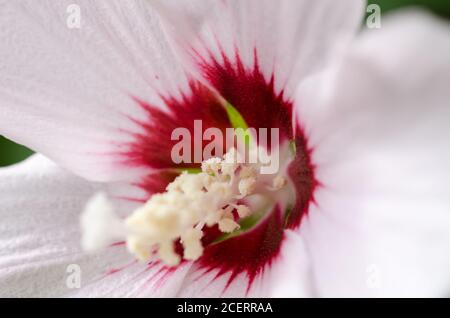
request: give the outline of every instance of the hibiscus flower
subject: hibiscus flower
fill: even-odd
[[[67,27],[72,1],[1,0],[0,21],[0,133],[41,153],[16,166],[0,169],[0,294],[4,296],[200,297],[241,296],[446,296],[450,291],[450,168],[449,136],[450,28],[443,22],[415,10],[383,18],[381,29],[360,29],[365,10],[365,1],[248,0],[244,1],[162,1],[78,0],[80,28]],[[176,142],[170,137],[175,128],[185,127],[193,133],[195,121],[200,119],[204,129],[217,128],[220,132],[231,127],[278,128],[280,140],[280,172],[266,177],[246,164],[229,167],[223,161],[235,148],[226,148],[224,156],[194,164],[174,163],[171,152]],[[83,246],[104,248],[91,254],[81,249],[80,215],[83,210]],[[79,284],[71,284],[72,274],[78,274]]]

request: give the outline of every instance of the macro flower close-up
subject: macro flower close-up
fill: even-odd
[[[0,297],[450,297],[450,24],[443,18],[416,7],[380,14],[379,7],[362,0],[335,1],[327,0],[131,0],[0,0],[0,135],[35,152],[23,161],[0,168]]]

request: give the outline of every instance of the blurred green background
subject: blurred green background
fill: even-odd
[[[1,136],[0,137],[0,166],[6,166],[17,162],[22,160],[26,158],[34,152],[20,145],[16,144]]]
[[[379,4],[383,13],[393,10],[409,6],[418,6],[426,8],[438,15],[447,19],[450,19],[450,0],[369,0],[369,3]],[[6,166],[21,161],[29,156],[34,152],[20,145],[14,143],[1,136],[0,137],[0,166]]]

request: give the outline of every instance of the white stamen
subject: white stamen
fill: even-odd
[[[245,218],[252,214],[250,208],[245,205],[239,205],[235,207],[240,218]]]
[[[114,215],[112,206],[103,194],[96,195],[88,204],[81,219],[83,228],[83,246],[90,250],[108,245],[116,240],[122,239],[126,240],[128,250],[140,260],[146,261],[156,253],[159,258],[168,265],[173,266],[179,264],[181,258],[175,249],[176,242],[181,242],[183,249],[183,258],[187,260],[196,260],[203,255],[204,248],[202,244],[203,230],[205,226],[211,227],[217,225],[219,230],[224,233],[232,233],[240,228],[238,220],[247,217],[252,213],[251,208],[239,202],[254,193],[259,177],[256,165],[241,163],[237,162],[239,155],[235,149],[231,149],[223,158],[212,158],[202,163],[202,172],[197,174],[183,173],[167,186],[166,192],[153,195],[145,204],[137,209],[124,221]],[[274,188],[279,188],[285,185],[284,177],[277,178],[272,181]]]
[[[201,241],[202,236],[203,238],[203,233],[201,230],[197,229],[191,229],[185,234],[181,237],[182,242],[184,249],[184,258],[188,260],[197,260],[203,253],[203,247]]]
[[[159,244],[158,255],[162,261],[166,264],[170,266],[173,266],[178,265],[181,259],[180,257],[175,251],[173,242],[166,242]]]
[[[249,178],[242,179],[240,180],[239,185],[239,191],[243,198],[244,197],[251,194],[252,194],[255,189],[256,185],[257,179],[253,177],[247,177]]]
[[[225,218],[220,221],[219,222],[219,228],[221,232],[227,233],[231,233],[240,228],[240,225],[230,218]]]
[[[225,212],[221,209],[217,211],[212,213],[208,213],[207,218],[206,216],[205,222],[208,227],[211,227],[218,223],[221,219],[224,213]]]
[[[240,178],[244,179],[249,178],[256,178],[258,174],[257,170],[254,167],[250,166],[246,166],[242,167],[240,174],[239,173]]]
[[[221,165],[222,161],[220,158],[210,158],[202,163],[202,171],[208,174],[210,174],[217,175],[221,169]]]
[[[128,250],[134,254],[138,260],[143,261],[144,261],[148,260],[151,256],[153,251],[152,250],[152,245],[150,240],[146,242],[142,242],[144,241],[138,236],[133,235],[129,235],[127,238],[127,246]]]
[[[108,246],[116,241],[124,238],[126,232],[122,220],[114,213],[114,209],[104,193],[98,193],[89,200],[80,219],[82,234],[82,239],[81,243],[84,250],[91,252]]]
[[[279,190],[284,187],[287,183],[287,180],[283,177],[279,175],[275,177],[272,182],[272,190]]]

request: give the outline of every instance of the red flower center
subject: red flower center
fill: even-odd
[[[295,199],[289,206],[275,204],[270,212],[256,224],[243,233],[221,241],[216,241],[221,233],[215,228],[208,229],[203,239],[205,250],[203,255],[198,261],[205,273],[216,269],[216,277],[231,273],[228,279],[228,286],[241,272],[248,275],[249,289],[252,283],[274,260],[278,255],[283,241],[285,229],[295,229],[299,227],[303,216],[308,212],[308,208],[313,200],[314,189],[318,184],[314,175],[314,167],[311,161],[311,151],[308,147],[306,138],[298,122],[293,122],[293,102],[285,97],[283,91],[277,93],[274,86],[275,74],[268,80],[261,74],[256,57],[252,68],[246,68],[237,56],[234,64],[223,55],[223,62],[201,62],[200,68],[203,75],[214,89],[239,112],[249,126],[256,129],[267,128],[269,132],[268,140],[270,140],[270,128],[279,128],[280,143],[290,143],[295,155],[288,168],[288,175],[294,187]],[[154,193],[163,192],[168,184],[179,174],[182,169],[200,167],[199,163],[185,164],[174,164],[171,157],[171,151],[176,142],[171,140],[172,130],[181,127],[186,128],[194,134],[194,120],[202,120],[203,131],[213,126],[223,131],[232,126],[226,110],[211,90],[196,80],[191,80],[189,92],[183,92],[181,99],[163,95],[163,99],[169,111],[163,111],[144,101],[137,99],[138,104],[147,112],[147,117],[141,120],[131,119],[141,127],[143,132],[135,135],[134,141],[125,155],[127,165],[150,167],[158,170],[150,175],[144,176],[136,185],[145,190],[149,197]]]

